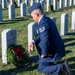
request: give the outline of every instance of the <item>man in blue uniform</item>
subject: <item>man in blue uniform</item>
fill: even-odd
[[[64,43],[60,36],[55,24],[50,18],[45,16],[44,14],[43,16],[43,11],[40,3],[36,3],[34,4],[30,7],[28,11],[31,16],[33,19],[38,25],[37,24],[37,29],[38,33],[36,34],[38,34],[36,38],[32,41],[29,43],[28,47],[28,51],[31,52],[33,51],[34,45],[35,43],[36,48],[38,53],[39,59],[38,71],[43,73],[48,74],[58,75],[61,68],[61,64],[59,64],[51,65],[51,63],[61,59],[64,55],[65,57],[65,52]],[[71,75],[69,71],[68,70],[68,75]]]

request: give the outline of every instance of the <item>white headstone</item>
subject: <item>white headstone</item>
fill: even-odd
[[[28,26],[28,44],[33,40],[34,36],[37,32],[36,33],[37,29],[36,31],[37,27],[37,23],[33,22],[31,22]]]
[[[70,6],[74,5],[73,4],[73,0],[70,0]]]
[[[68,0],[65,0],[65,7],[68,7]]]
[[[49,0],[49,4],[51,5],[52,4],[52,0]]]
[[[15,17],[15,5],[14,4],[10,4],[8,7],[9,17],[9,19],[14,19]]]
[[[63,7],[63,0],[59,0],[60,6],[59,8],[62,9]]]
[[[5,30],[1,33],[2,37],[2,63],[8,64],[7,63],[7,56],[6,52],[8,47],[9,47],[9,45],[13,44],[17,44],[16,34],[16,30],[12,29],[7,29]]]
[[[19,7],[22,2],[22,0],[18,0],[18,5]]]
[[[61,35],[65,35],[68,34],[68,14],[64,13],[61,15]]]
[[[34,0],[31,0],[30,5],[31,6],[35,3]]]
[[[74,1],[74,6],[75,4],[75,0]]]
[[[75,9],[72,13],[72,29],[75,30]]]
[[[42,7],[44,13],[44,0],[41,0],[40,3],[41,3],[41,7]]]
[[[31,3],[34,3],[34,0],[31,0]]]
[[[0,0],[0,3],[2,3],[2,0]]]
[[[2,15],[2,6],[0,6],[0,20],[1,22],[3,18]]]
[[[6,0],[2,0],[2,8],[4,8],[2,9],[7,8],[7,4]]]
[[[20,6],[21,13],[21,17],[26,16],[26,4],[25,3],[21,3],[21,8]]]
[[[47,11],[49,11],[49,5],[50,7],[49,2],[50,0],[47,0]]]
[[[57,0],[53,0],[53,4],[54,10],[57,10],[57,3],[58,1]]]
[[[25,0],[25,4],[27,5],[29,0]]]
[[[10,4],[13,4],[13,0],[10,0]]]
[[[37,0],[37,2],[40,2],[40,0]]]
[[[31,6],[35,3],[33,2],[31,2],[30,5]]]

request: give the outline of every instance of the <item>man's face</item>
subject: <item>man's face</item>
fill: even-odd
[[[33,11],[32,10],[31,16],[35,22],[38,22],[38,14]]]

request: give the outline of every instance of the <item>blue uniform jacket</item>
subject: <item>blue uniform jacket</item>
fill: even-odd
[[[38,34],[36,38],[34,39],[35,45],[38,44],[38,47],[39,45],[41,52],[40,50],[40,55],[48,56],[49,54],[52,55],[52,59],[53,57],[55,58],[51,60],[51,57],[49,61],[49,57],[48,60],[44,58],[45,59],[43,59],[38,62],[49,62],[57,60],[60,58],[61,59],[64,55],[65,57],[65,52],[64,43],[60,36],[59,32],[58,31],[54,22],[49,18],[45,16],[44,15],[37,26]]]

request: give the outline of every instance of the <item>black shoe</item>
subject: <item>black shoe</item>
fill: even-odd
[[[68,64],[67,60],[65,60],[61,69],[62,70],[68,75],[72,75],[71,70],[70,72],[70,68]]]

